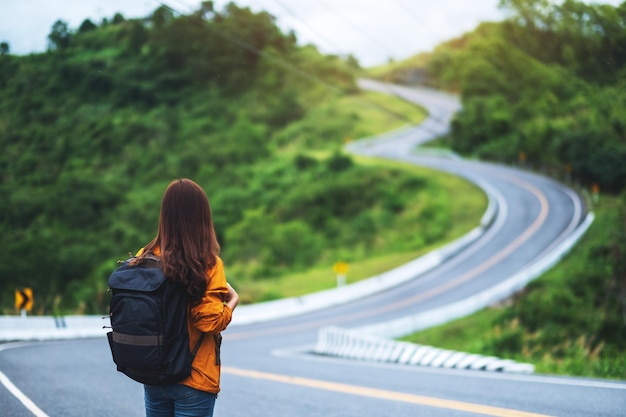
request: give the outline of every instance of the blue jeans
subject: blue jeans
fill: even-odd
[[[174,385],[152,386],[144,385],[145,399],[146,417],[212,417],[217,394],[197,390],[193,388],[180,384],[172,384]]]

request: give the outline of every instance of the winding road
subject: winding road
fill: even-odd
[[[252,323],[235,323],[224,333],[222,389],[216,407],[216,416],[331,417],[431,416],[436,417],[486,416],[525,417],[561,416],[565,417],[624,416],[626,412],[626,382],[414,366],[400,364],[349,360],[311,354],[320,329],[326,326],[365,329],[377,334],[397,335],[400,323],[411,323],[411,328],[428,327],[425,323],[404,318],[427,317],[429,312],[443,309],[507,284],[508,291],[517,289],[525,281],[515,278],[553,253],[590,219],[576,193],[550,179],[527,172],[492,164],[414,153],[414,145],[446,131],[453,113],[460,108],[456,99],[433,91],[385,85],[363,80],[363,88],[391,91],[428,108],[430,116],[422,126],[405,128],[373,140],[360,141],[350,145],[350,152],[411,162],[460,175],[482,187],[488,195],[496,213],[481,233],[460,251],[439,265],[401,284],[353,301],[297,315]],[[71,417],[142,416],[144,411],[142,387],[115,371],[105,338],[0,344],[0,415],[4,417],[48,416]]]

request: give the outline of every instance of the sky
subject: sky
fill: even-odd
[[[294,30],[300,43],[314,43],[322,52],[343,55],[352,53],[363,66],[384,64],[390,59],[404,59],[417,53],[430,50],[439,43],[471,30],[481,21],[502,19],[502,15],[497,7],[498,0],[483,0],[477,1],[453,0],[424,1],[420,0],[236,0],[238,6],[248,6],[255,11],[266,10],[277,18],[277,24],[285,31]],[[46,51],[47,37],[54,22],[59,19],[66,21],[71,29],[77,29],[85,18],[89,18],[95,23],[101,22],[102,18],[111,18],[117,11],[127,18],[147,16],[160,5],[156,0],[23,0],[5,2],[0,15],[0,41],[8,42],[12,54],[23,54]],[[198,7],[200,0],[166,0],[162,2],[182,13],[188,13]],[[215,1],[216,9],[221,10],[227,1]]]
[[[364,67],[386,64],[390,59],[401,60],[422,52],[430,51],[438,44],[472,30],[481,22],[503,20],[504,14],[498,7],[498,0],[439,0],[435,1],[417,0],[235,0],[236,5],[249,7],[255,11],[265,10],[275,16],[277,25],[284,31],[294,30],[300,44],[313,43],[324,53],[343,55],[353,54]],[[117,11],[127,18],[146,17],[160,5],[158,0],[22,0],[4,2],[0,16],[0,42],[8,42],[11,53],[20,55],[45,51],[50,30],[56,20],[63,20],[75,31],[87,17],[97,24],[104,18],[111,18]],[[161,0],[176,11],[186,14],[198,8],[201,0]],[[228,1],[214,0],[215,8],[220,11]],[[618,4],[620,0],[609,0],[602,3]]]

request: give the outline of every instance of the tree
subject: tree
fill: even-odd
[[[0,55],[8,55],[10,51],[10,48],[8,43],[6,42],[1,42],[0,45]]]
[[[70,45],[71,39],[71,33],[69,30],[67,23],[61,20],[57,20],[52,27],[51,32],[48,36],[49,42],[49,49],[51,50],[62,49],[66,48]]]
[[[361,68],[360,64],[357,58],[352,54],[348,54],[348,55],[345,59],[346,62],[349,67],[356,70],[360,70]]]
[[[122,23],[126,20],[125,19],[122,14],[118,13],[116,13],[113,18],[112,23],[117,25]]]
[[[135,52],[139,52],[143,46],[147,41],[149,37],[148,32],[144,26],[141,22],[137,20],[133,20],[131,25],[129,37],[129,47],[130,51]]]
[[[200,15],[204,17],[205,16],[210,13],[212,13],[215,11],[214,8],[214,2],[212,1],[202,1],[201,4],[199,11]]]
[[[499,7],[504,10],[507,10],[514,15],[514,19],[521,25],[531,29],[539,27],[545,28],[550,20],[546,19],[547,11],[551,5],[548,0],[500,0]]]
[[[79,28],[78,32],[80,33],[84,33],[95,29],[98,27],[89,19],[85,19]]]
[[[153,14],[152,19],[156,28],[160,29],[172,20],[174,17],[172,10],[164,6],[161,6],[155,10]]]

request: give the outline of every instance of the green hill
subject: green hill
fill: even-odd
[[[324,279],[309,279],[306,285],[284,283],[284,278],[310,271],[331,271],[336,260],[370,263],[350,279],[362,278],[382,265],[391,266],[473,228],[484,210],[485,198],[479,191],[445,175],[393,165],[356,161],[340,152],[344,142],[423,120],[424,112],[399,100],[358,92],[355,81],[358,67],[353,59],[322,55],[312,46],[299,46],[294,35],[280,32],[270,15],[229,4],[223,11],[213,11],[208,2],[197,12],[180,16],[161,6],[148,18],[126,20],[119,14],[98,24],[85,20],[76,31],[60,20],[51,28],[48,52],[26,56],[11,55],[7,44],[0,56],[0,154],[0,230],[4,240],[0,254],[0,297],[3,313],[13,313],[13,290],[26,286],[34,289],[35,314],[77,312],[98,313],[107,312],[106,278],[118,261],[148,242],[155,234],[161,195],[172,178],[191,177],[203,186],[209,195],[229,277],[247,302],[273,298],[319,288]],[[461,188],[465,190],[466,213],[451,204],[453,192]]]
[[[626,1],[617,7],[580,1],[548,2],[533,0],[504,0],[499,3],[509,16],[505,21],[497,23],[482,23],[475,30],[440,45],[433,51],[387,67],[372,69],[370,73],[381,79],[399,82],[419,81],[462,94],[463,109],[454,119],[451,134],[445,143],[459,153],[509,163],[522,162],[529,166],[576,180],[586,187],[599,186],[600,190],[617,193],[626,187],[626,99]]]

